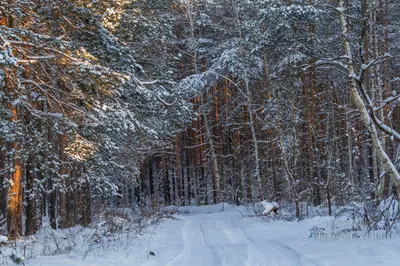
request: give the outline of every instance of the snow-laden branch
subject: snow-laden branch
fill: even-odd
[[[141,89],[146,91],[155,96],[157,100],[165,106],[168,107],[170,107],[176,104],[177,100],[176,98],[172,103],[170,103],[166,102],[165,100],[161,98],[158,94],[153,92],[146,89],[145,86],[159,85],[161,82],[160,80],[146,81],[142,81],[140,80],[135,77],[133,77],[134,80],[137,85],[141,87]],[[160,86],[163,88],[161,85]]]
[[[311,68],[316,68],[316,67],[328,65],[341,68],[343,70],[348,71],[347,65],[344,63],[335,58],[336,59],[330,58],[326,58],[324,59],[320,59],[315,62],[315,63],[305,66],[302,70],[305,71]],[[346,59],[345,57],[341,57],[339,58]]]
[[[175,102],[169,103],[165,101],[158,95],[156,95],[157,100],[161,102],[164,106],[169,107],[170,107],[176,104],[177,100],[176,98],[174,101]]]
[[[359,74],[358,76],[361,81],[363,81],[365,75],[367,71],[367,70],[376,65],[381,63],[390,58],[391,58],[391,55],[387,53],[383,55],[376,58],[372,60],[367,64],[362,64],[360,70]]]
[[[7,43],[11,44],[13,46],[29,46],[34,48],[41,49],[46,51],[50,51],[64,57],[76,62],[80,62],[82,61],[69,55],[59,50],[42,45],[38,45],[30,42],[24,41],[19,41],[7,40]]]
[[[354,19],[356,20],[360,19],[360,18],[353,15],[347,14],[346,11],[350,9],[350,7],[344,8],[346,7],[335,6],[327,4],[320,4],[316,3],[318,4],[313,4],[313,6],[319,7],[326,8],[345,17],[348,18]]]
[[[381,130],[388,135],[393,137],[400,141],[400,133],[399,133],[391,127],[390,127],[381,121],[376,114],[376,111],[374,107],[373,108],[373,103],[361,81],[358,81],[359,85],[362,95],[366,101],[367,102],[366,107],[368,107],[370,115],[373,121],[378,127]]]
[[[376,116],[375,112],[371,111],[372,113],[372,119],[373,119],[375,124],[384,132],[388,135],[393,137],[399,141],[400,141],[400,133],[399,133],[391,127],[388,126],[384,123]]]
[[[61,110],[66,117],[66,115],[64,111],[64,106],[69,108],[70,109],[78,112],[84,115],[86,115],[86,113],[72,105],[71,104],[56,98],[47,90],[42,87],[42,85],[37,82],[33,80],[24,79],[20,79],[19,82],[22,84],[30,84],[34,86],[38,89],[43,93],[48,96],[56,102],[60,106]]]
[[[374,101],[377,102],[381,105],[379,107],[375,107],[374,110],[375,112],[380,110],[386,106],[390,104],[400,100],[400,93],[399,95],[393,96],[390,97],[384,100],[378,100]]]

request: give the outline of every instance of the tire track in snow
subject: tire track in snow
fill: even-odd
[[[205,232],[203,228],[203,222],[200,222],[200,231],[202,232],[204,244],[213,252],[215,260],[216,260],[218,255],[219,260],[218,258],[219,264],[217,265],[224,265],[222,258],[218,252],[217,252],[216,248],[211,245],[207,240]]]
[[[236,235],[241,235],[245,242],[246,240],[250,248],[255,249],[256,256],[260,257],[253,262],[254,254],[250,255],[252,258],[248,261],[247,265],[271,265],[284,266],[282,265],[291,266],[302,266],[300,255],[294,250],[289,248],[290,247],[284,248],[269,240],[266,240],[262,242],[258,242],[253,239],[249,237],[244,227],[239,225],[234,220],[234,225],[237,231],[241,232]]]
[[[237,226],[237,223],[232,223],[235,225],[230,228],[225,228],[225,232],[233,238],[235,239],[235,242],[245,243],[247,247],[248,253],[248,257],[245,265],[250,266],[262,266],[269,265],[267,266],[280,265],[286,265],[281,263],[281,260],[277,260],[276,256],[271,256],[271,254],[268,247],[263,246],[251,239],[247,237],[241,227]],[[291,266],[296,266],[291,264],[287,264]]]
[[[207,266],[219,265],[226,266],[266,266],[264,265],[273,266],[317,266],[314,262],[308,260],[299,255],[297,251],[277,241],[266,239],[261,241],[257,241],[250,237],[245,228],[236,222],[240,222],[240,217],[235,217],[226,213],[222,212],[221,213],[203,214],[188,217],[182,229],[181,228],[183,248],[176,258],[175,258],[165,265],[172,266],[196,266],[194,265]]]
[[[283,260],[287,260],[288,254],[295,263],[297,264],[277,264],[279,265],[283,265],[314,266],[319,266],[316,262],[305,257],[300,255],[296,250],[282,243],[275,240],[269,239],[267,239],[261,243],[258,242],[253,240],[249,237],[245,228],[241,226],[240,226],[248,239],[256,243],[261,244],[267,243],[272,247],[274,247],[273,251],[277,252]]]
[[[167,266],[173,266],[178,264],[175,264],[179,261],[184,260],[187,258],[190,251],[190,241],[187,241],[187,231],[189,227],[189,221],[186,221],[184,226],[181,231],[182,233],[182,241],[184,245],[182,250],[175,259],[168,263]]]
[[[184,226],[181,230],[182,232],[183,250],[179,253],[177,257],[168,263],[167,266],[193,266],[197,265],[201,266],[210,265],[220,265],[216,263],[215,252],[208,246],[203,234],[201,231],[201,222],[195,222],[188,220]]]
[[[227,237],[232,243],[239,244],[241,243],[246,245],[247,254],[247,258],[246,265],[250,266],[257,265],[277,265],[281,266],[285,265],[290,266],[302,266],[299,255],[296,251],[287,249],[282,250],[273,243],[268,241],[260,243],[254,240],[248,236],[246,230],[241,226],[237,225],[236,221],[239,221],[234,216],[222,211],[223,216],[228,217],[228,222],[229,226],[224,226],[222,229]]]
[[[205,239],[208,246],[213,249],[214,253],[219,260],[219,264],[215,265],[230,266],[243,266],[247,259],[247,245],[243,243],[234,243],[233,239],[228,236],[224,231],[225,226],[227,221],[229,225],[231,222],[230,220],[226,221],[226,219],[222,220],[218,219],[218,214],[209,219],[202,222],[201,228]]]

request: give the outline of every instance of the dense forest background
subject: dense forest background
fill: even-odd
[[[79,224],[88,225],[94,212],[99,209],[120,207],[157,211],[159,206],[222,203],[246,204],[262,200],[292,202],[298,219],[307,215],[307,205],[324,206],[332,213],[332,206],[364,203],[366,208],[377,206],[381,200],[397,195],[396,188],[399,184],[400,141],[399,73],[400,4],[395,0],[203,0],[122,0],[118,1],[1,0],[0,7],[0,227],[12,238],[33,234],[47,220],[53,228],[67,228]]]

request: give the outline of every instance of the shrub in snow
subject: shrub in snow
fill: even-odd
[[[254,209],[256,215],[267,215],[271,214],[275,216],[276,215],[278,214],[279,204],[275,202],[269,202],[265,200],[255,204]]]
[[[314,238],[321,239],[324,234],[325,236],[325,228],[314,226],[313,228],[309,230],[310,232],[309,238],[310,236],[310,238]]]
[[[378,207],[378,212],[380,216],[384,216],[381,218],[385,218],[387,220],[391,221],[398,218],[400,208],[399,203],[399,201],[393,196],[388,197],[388,198],[381,201]]]
[[[18,254],[13,252],[10,257],[12,261],[16,264],[23,264],[25,260],[26,259],[22,256]]]
[[[376,240],[383,239],[390,237],[392,235],[387,230],[383,230],[371,227],[369,223],[363,219],[357,218],[353,219],[345,216],[342,216],[334,218],[325,221],[324,227],[319,227],[315,226],[309,230],[310,232],[309,238],[314,238],[320,240],[338,240],[361,239],[372,239]]]

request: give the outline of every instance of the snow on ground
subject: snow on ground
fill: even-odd
[[[148,228],[148,232],[130,243],[120,247],[94,251],[88,253],[84,260],[79,253],[75,254],[38,257],[24,262],[28,266],[104,266],[108,265],[129,266],[135,265],[152,266],[210,266],[217,265],[236,266],[255,266],[260,265],[275,266],[362,266],[389,265],[396,266],[400,265],[400,236],[395,236],[384,240],[362,239],[338,240],[320,240],[313,238],[309,238],[311,227],[325,227],[332,218],[326,217],[319,217],[298,222],[276,221],[266,222],[257,217],[244,217],[242,213],[246,213],[246,208],[219,204],[205,207],[182,207],[174,219],[168,219],[156,227]],[[154,251],[155,257],[149,254]]]
[[[0,235],[0,243],[5,242],[9,239],[5,236],[1,235]]]

